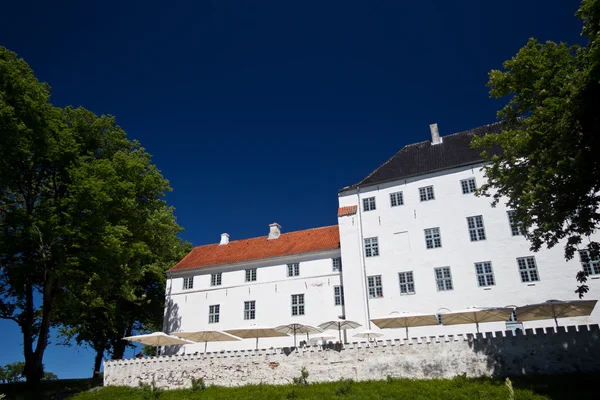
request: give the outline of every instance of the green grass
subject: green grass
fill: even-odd
[[[345,383],[336,382],[319,384],[311,384],[307,386],[283,386],[253,385],[233,388],[217,387],[209,387],[205,390],[178,390],[162,391],[155,397],[151,391],[121,387],[112,387],[104,388],[96,392],[84,393],[74,396],[72,400],[148,400],[152,399],[169,400],[250,400],[267,399],[298,400],[302,399],[373,400],[398,399],[422,400],[441,399],[457,400],[478,399],[493,400],[497,399],[508,400],[510,395],[502,379],[470,379],[459,377],[452,380],[421,380],[393,379],[386,381],[376,381]],[[597,398],[597,390],[593,390],[600,375],[572,375],[568,376],[520,378],[513,379],[516,400],[569,399],[578,399]]]
[[[33,391],[34,393],[27,394],[27,388],[24,382],[9,384],[0,384],[0,394],[6,394],[6,400],[36,399],[63,399],[67,395],[79,393],[87,390],[102,383],[97,379],[69,379],[45,381],[41,382]]]

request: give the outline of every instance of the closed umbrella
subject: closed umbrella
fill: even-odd
[[[341,330],[353,329],[362,326],[360,323],[353,321],[339,319],[337,320],[333,320],[322,323],[318,327],[323,330],[338,330],[340,343],[342,342],[341,335]]]
[[[256,338],[256,349],[258,349],[258,338],[277,337],[284,337],[289,335],[276,331],[274,328],[261,326],[257,325],[253,325],[246,328],[243,328],[226,330],[223,332],[245,339],[252,338]]]
[[[505,307],[472,307],[467,309],[447,312],[440,314],[443,325],[469,324],[474,323],[476,326],[477,333],[479,333],[479,323],[490,322],[508,321],[513,311],[513,308]]]
[[[316,333],[321,332],[319,329],[313,326],[299,323],[290,323],[288,324],[279,326],[274,329],[279,332],[287,334],[293,334],[294,338],[294,347],[297,347],[296,338],[297,333],[305,334]]]
[[[543,303],[528,305],[521,307],[517,307],[515,311],[518,321],[528,321],[550,319],[554,319],[556,325],[558,328],[558,318],[563,318],[585,316],[591,315],[598,300],[575,300],[567,301],[551,300]]]
[[[207,346],[208,342],[235,341],[242,340],[239,338],[231,335],[220,331],[207,330],[203,331],[183,332],[173,332],[172,334],[175,336],[195,342],[200,343],[205,343],[205,347],[204,351],[206,354]]]
[[[355,337],[366,338],[368,342],[372,338],[380,337],[385,336],[381,333],[376,331],[368,330],[364,330],[366,331],[362,331],[352,336]]]
[[[381,329],[405,328],[406,333],[407,340],[409,336],[408,332],[408,328],[411,327],[428,326],[439,325],[439,322],[435,314],[426,314],[407,312],[400,313],[396,312],[386,317],[376,318],[371,320],[375,325]]]
[[[186,344],[194,344],[194,342],[180,338],[176,336],[169,335],[163,332],[153,332],[155,333],[125,337],[121,340],[126,340],[143,344],[156,347],[156,355],[158,355],[158,348],[161,346],[177,345]]]

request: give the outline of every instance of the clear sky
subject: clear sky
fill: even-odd
[[[496,121],[495,113],[502,103],[488,98],[487,73],[515,54],[530,39],[578,42],[581,24],[574,16],[578,0],[506,0],[356,1],[348,0],[308,1],[187,1],[38,1],[4,1],[0,15],[0,44],[18,53],[52,89],[52,100],[57,106],[81,105],[99,114],[114,114],[119,124],[146,147],[175,190],[167,197],[185,231],[181,236],[195,245],[219,242],[221,232],[229,232],[231,240],[268,234],[268,223],[279,222],[285,232],[337,223],[337,190],[363,178],[406,144],[429,139],[429,124],[437,122],[442,136]],[[92,352],[84,348],[55,346],[55,337],[45,356],[46,368],[64,378],[90,376],[93,367]],[[13,322],[0,320],[0,365],[23,359],[21,334]]]

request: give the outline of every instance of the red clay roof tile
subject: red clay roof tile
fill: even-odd
[[[357,206],[355,205],[351,206],[339,207],[338,210],[338,217],[349,216],[347,215],[352,215],[356,214],[357,210]]]
[[[244,262],[269,258],[315,252],[336,249],[340,248],[339,230],[337,225],[280,234],[278,239],[267,240],[267,236],[233,241],[226,245],[212,244],[196,247],[177,264],[169,272],[212,266]]]

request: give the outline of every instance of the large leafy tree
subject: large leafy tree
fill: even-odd
[[[484,153],[489,163],[484,167],[487,183],[481,187],[481,194],[493,197],[494,204],[503,199],[507,199],[507,205],[515,211],[515,218],[525,229],[533,252],[545,246],[550,248],[565,240],[565,258],[570,260],[578,249],[588,248],[593,258],[598,256],[599,244],[589,238],[597,230],[600,220],[600,0],[583,0],[576,15],[583,21],[582,35],[587,38],[586,46],[570,46],[564,43],[540,42],[532,39],[510,60],[504,62],[504,70],[491,70],[488,84],[492,97],[510,99],[497,115],[505,124],[505,130],[501,134],[475,138],[473,145],[480,148],[501,147],[502,153],[494,155]],[[576,277],[581,284],[576,290],[581,296],[587,292],[586,278],[583,272]]]

